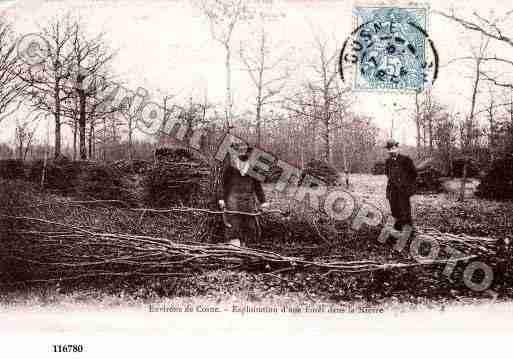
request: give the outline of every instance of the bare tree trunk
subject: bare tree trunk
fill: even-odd
[[[426,125],[423,120],[422,127],[422,136],[423,148],[424,152],[427,146],[427,142],[426,129]]]
[[[314,124],[313,122],[312,136],[313,152],[313,156],[316,160],[318,151],[317,138],[317,122],[316,120]]]
[[[23,144],[21,140],[18,140],[17,153],[18,151],[18,160],[22,160],[23,152]]]
[[[50,138],[49,120],[46,124],[46,139],[44,155],[43,168],[41,176],[41,180],[40,184],[42,189],[44,187],[46,172],[47,166],[47,162],[50,150],[49,146]]]
[[[494,105],[493,96],[492,97],[489,106],[488,110],[489,114],[490,132],[489,133],[489,144],[490,158],[492,162],[494,160],[495,152],[495,122],[493,110]]]
[[[132,121],[131,117],[128,121],[128,157],[130,164],[133,160],[133,153],[132,132],[133,132],[132,125]]]
[[[97,159],[99,158],[96,147],[96,132],[94,131],[94,127],[93,125],[92,140],[92,158],[90,159]]]
[[[226,129],[229,133],[231,127],[232,111],[232,100],[231,77],[231,51],[230,46],[227,41],[225,44],[225,58],[226,80]]]
[[[464,154],[472,149],[473,144],[474,118],[476,101],[479,83],[481,74],[480,69],[481,58],[479,56],[476,61],[476,69],[474,82],[472,95],[470,115],[469,119],[468,128],[468,137],[464,150],[463,148]],[[467,181],[467,166],[468,160],[464,155],[463,177],[461,183],[459,200],[464,201],[466,181]]]
[[[429,151],[430,157],[433,153],[433,119],[431,115],[428,118],[428,124],[429,142]]]
[[[510,92],[510,122],[508,128],[509,137],[506,142],[506,146],[505,150],[508,152],[513,152],[513,87]]]
[[[89,140],[88,146],[89,154],[89,158],[92,159],[95,157],[93,155],[94,151],[93,147],[94,143],[94,123],[92,122],[90,123],[89,132],[89,136],[88,140]]]
[[[415,97],[416,115],[415,120],[417,136],[416,143],[417,141],[416,147],[417,145],[417,157],[420,158],[421,156],[421,134],[420,105],[418,99],[419,92],[415,92]]]
[[[83,88],[83,78],[81,74],[78,74],[77,82],[78,86],[77,92],[79,99],[79,137],[80,159],[85,160],[87,159],[86,138],[86,96],[85,92]]]
[[[341,130],[341,137],[342,141],[341,142],[342,148],[343,164],[344,168],[345,180],[346,187],[349,187],[350,184],[349,179],[349,173],[348,162],[346,144],[346,137],[344,133],[344,129],[342,127]]]
[[[323,111],[324,133],[324,139],[325,149],[324,153],[326,162],[331,163],[331,157],[330,134],[330,103],[329,92],[330,90],[326,83],[326,80],[324,80],[325,84],[323,94]]]
[[[256,115],[256,138],[257,136],[256,142],[256,146],[259,147],[261,146],[261,97],[261,91],[259,88],[259,93],[257,98]]]
[[[61,155],[61,126],[60,117],[58,113],[56,113],[55,116],[55,140],[54,157],[57,158]]]
[[[451,176],[452,177],[454,173],[453,166],[453,148],[452,143],[449,143],[449,172]]]
[[[73,160],[76,160],[77,156],[77,141],[78,123],[76,116],[73,120]]]
[[[102,160],[105,161],[106,161],[107,143],[107,129],[106,120],[104,117],[103,122],[103,127],[102,146],[102,152],[103,152],[102,156]]]
[[[325,128],[323,133],[324,143],[324,160],[329,163],[330,163],[331,156],[330,145],[330,135],[329,116],[324,115],[326,116],[323,118],[324,126]]]
[[[55,136],[54,157],[56,158],[61,155],[61,125],[60,114],[61,110],[60,95],[60,85],[58,81],[56,81],[54,89],[55,110],[54,114],[55,122]]]
[[[47,166],[47,161],[49,149],[48,148],[48,143],[45,150],[43,165],[43,168],[41,176],[41,180],[40,184],[41,188],[44,188],[45,179]]]

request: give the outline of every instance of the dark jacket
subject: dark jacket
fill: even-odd
[[[264,203],[266,201],[261,182],[247,174],[244,176],[241,175],[238,169],[228,164],[224,166],[222,177],[221,184],[222,193],[219,199],[223,199],[226,202],[228,202],[228,197],[232,194],[254,194],[260,203]]]
[[[387,198],[389,198],[390,191],[400,191],[409,196],[413,195],[415,193],[415,189],[417,173],[416,168],[412,160],[407,156],[398,153],[394,158],[388,158],[385,163],[385,173],[388,178],[387,187]]]

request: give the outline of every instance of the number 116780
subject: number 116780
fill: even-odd
[[[74,353],[83,352],[83,345],[68,344],[66,345],[52,345],[53,352],[57,353],[76,352]]]

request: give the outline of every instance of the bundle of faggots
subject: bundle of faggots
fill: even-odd
[[[257,271],[305,272],[322,274],[372,272],[377,270],[400,269],[422,266],[446,265],[448,258],[444,257],[433,261],[417,262],[407,254],[397,252],[392,247],[376,241],[379,229],[352,231],[347,222],[327,222],[323,215],[303,216],[296,211],[283,214],[267,213],[261,216],[262,238],[242,248],[211,242],[208,220],[219,221],[220,211],[180,207],[175,212],[170,209],[155,213],[148,210],[100,206],[71,201],[35,190],[26,182],[6,182],[5,191],[0,193],[0,202],[4,205],[0,210],[0,283],[10,283],[71,280],[96,282],[99,278],[132,278],[197,276],[208,271],[221,269]],[[496,255],[495,239],[443,233],[433,230],[419,229],[419,234],[465,253],[466,259]]]
[[[203,203],[211,201],[209,190],[211,169],[207,163],[197,155],[191,151],[184,149],[174,149],[164,148],[158,149],[155,153],[155,162],[152,168],[147,171],[144,181],[145,195],[145,203],[154,208],[160,208],[173,207],[179,205],[190,205],[196,203]]]
[[[67,195],[72,195],[82,199],[95,200],[115,200],[131,202],[132,197],[122,180],[122,174],[115,168],[106,164],[89,161],[82,161],[56,160],[44,162],[43,160],[36,160],[29,164],[27,172],[27,180],[38,185],[42,184],[45,189],[58,191]]]
[[[152,167],[152,163],[149,161],[139,159],[131,160],[119,160],[112,163],[113,168],[124,174],[143,174]]]
[[[291,252],[264,250],[253,247],[236,247],[224,244],[204,243],[182,239],[177,232],[173,238],[105,231],[88,226],[82,227],[50,220],[23,216],[12,218],[13,225],[16,230],[0,247],[0,253],[12,270],[8,278],[2,278],[9,283],[47,280],[56,281],[78,279],[129,276],[134,277],[175,277],[196,276],[207,271],[223,269],[235,269],[252,271],[311,272],[322,274],[335,273],[356,273],[408,268],[423,265],[429,267],[447,264],[447,258],[418,262],[411,258],[402,257],[397,254],[393,257],[375,253],[375,249],[365,247],[366,241],[354,243],[358,248],[348,254],[346,250],[340,252],[316,250],[305,246],[295,253]],[[487,249],[489,243],[492,248],[493,239],[456,235],[448,236],[440,232],[426,233],[422,235],[433,237],[440,243],[459,243],[466,254],[465,259],[470,260],[489,253],[493,254],[495,249]]]

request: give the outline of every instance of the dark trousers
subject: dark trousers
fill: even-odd
[[[232,226],[225,228],[225,236],[226,240],[238,239],[245,243],[254,243],[259,237],[259,225],[258,220],[255,216],[251,216],[235,214],[228,214],[227,217],[227,222]]]
[[[402,227],[407,224],[412,225],[411,205],[410,200],[410,195],[407,191],[395,188],[393,188],[388,191],[388,199],[390,204],[392,216],[394,217],[396,221],[394,225],[394,229],[398,230],[402,230]]]
[[[227,221],[232,227],[225,227],[225,236],[226,240],[238,239],[245,243],[250,242],[254,242],[258,240],[260,236],[260,228],[257,216],[255,216],[240,214],[227,214],[226,217]],[[250,213],[256,213],[256,201],[254,193],[247,191],[236,192],[234,191],[228,195],[226,202],[226,207],[228,211],[236,211]]]

